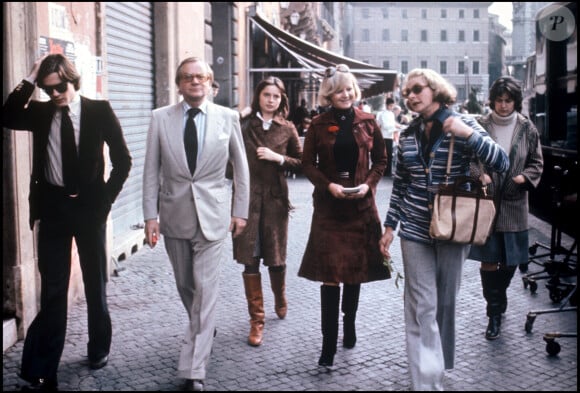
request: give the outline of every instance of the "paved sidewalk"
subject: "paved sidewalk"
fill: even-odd
[[[402,282],[397,289],[394,279],[362,285],[357,319],[357,346],[347,351],[339,344],[333,372],[326,372],[317,366],[321,345],[319,284],[298,277],[297,273],[308,236],[312,211],[311,196],[312,186],[303,176],[289,180],[291,200],[296,209],[291,216],[288,251],[287,295],[289,304],[286,320],[276,318],[267,270],[261,269],[265,300],[266,320],[263,346],[251,347],[246,344],[249,322],[240,266],[230,259],[222,265],[221,294],[218,311],[218,327],[205,388],[210,391],[239,390],[252,391],[409,390],[403,319]],[[70,309],[67,339],[59,371],[59,389],[70,391],[172,391],[180,389],[182,381],[176,378],[176,365],[186,321],[185,312],[178,297],[170,265],[162,241],[153,251],[146,245],[120,265],[126,269],[110,279],[108,287],[109,303],[113,324],[113,345],[108,366],[100,370],[89,370],[86,355],[86,305],[83,300]],[[445,390],[464,391],[577,391],[577,338],[558,338],[561,350],[557,356],[548,356],[543,334],[550,331],[577,332],[577,312],[538,315],[530,334],[525,331],[526,316],[530,310],[556,308],[560,305],[551,301],[544,281],[539,281],[535,295],[522,285],[522,274],[518,270],[509,289],[509,304],[499,340],[487,341],[483,336],[487,323],[477,262],[468,260],[465,265],[462,286],[458,302],[456,368],[446,373]],[[19,390],[23,382],[17,376],[23,344],[21,340],[3,354],[3,391]],[[537,240],[549,244],[550,226],[532,217],[531,243]],[[379,186],[378,203],[382,220],[387,209],[392,180],[385,178]],[[398,239],[393,247],[395,267],[403,273]],[[231,241],[226,251],[231,255]],[[532,264],[531,271],[540,269]]]

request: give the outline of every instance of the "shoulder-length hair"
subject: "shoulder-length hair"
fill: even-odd
[[[50,54],[42,62],[39,68],[37,76],[37,83],[40,88],[44,88],[43,81],[47,76],[53,73],[57,73],[60,79],[64,82],[71,82],[77,92],[80,88],[80,75],[71,61],[61,54]]]
[[[335,67],[330,67],[325,70],[325,74],[318,93],[318,102],[322,107],[326,107],[332,104],[331,97],[334,94],[348,87],[352,87],[355,94],[354,101],[359,101],[361,98],[361,91],[355,76],[352,74],[347,66],[343,64],[339,64]]]
[[[410,71],[406,78],[406,85],[411,78],[422,77],[430,88],[433,90],[434,101],[447,105],[454,103],[456,100],[457,92],[454,86],[434,70],[423,68],[417,68]],[[407,88],[411,86],[406,86]]]
[[[260,81],[256,87],[255,90],[251,105],[251,114],[254,115],[258,112],[260,112],[260,94],[265,88],[269,86],[273,86],[277,87],[280,91],[281,97],[280,105],[277,109],[275,114],[279,115],[286,119],[289,113],[289,101],[286,92],[285,86],[281,79],[271,76]]]
[[[214,81],[214,74],[210,64],[198,57],[189,57],[183,60],[182,60],[176,70],[175,79],[175,85],[179,85],[182,75],[182,68],[185,64],[194,63],[199,63],[203,68],[205,73],[209,76],[210,86]]]
[[[489,105],[492,110],[495,110],[495,100],[502,95],[507,94],[510,98],[514,100],[514,108],[517,112],[521,112],[522,110],[523,95],[520,82],[514,78],[510,76],[503,76],[494,81],[490,89],[489,100]]]

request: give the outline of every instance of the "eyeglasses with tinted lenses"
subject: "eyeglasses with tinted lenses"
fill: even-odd
[[[351,72],[347,65],[341,64],[340,64],[335,67],[328,67],[325,71],[325,78],[328,78],[333,76],[337,71],[345,73]]]
[[[182,74],[182,75],[181,79],[187,83],[192,82],[194,78],[198,80],[200,83],[204,83],[210,79],[208,78],[210,78],[208,74]]]
[[[416,95],[420,94],[423,90],[425,88],[429,86],[427,85],[414,85],[414,86],[409,89],[410,88],[404,88],[402,92],[403,97],[407,97],[412,93]]]
[[[67,91],[68,87],[68,81],[67,83],[66,81],[59,84],[50,86],[45,86],[41,88],[46,92],[47,95],[52,96],[54,90],[55,90],[59,93],[63,93]]]

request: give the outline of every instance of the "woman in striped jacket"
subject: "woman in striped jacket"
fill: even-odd
[[[455,351],[455,311],[456,297],[459,289],[463,263],[468,256],[469,246],[430,239],[429,226],[435,193],[438,185],[445,182],[446,167],[451,134],[455,134],[455,144],[452,156],[450,182],[459,176],[469,174],[471,160],[476,157],[491,171],[505,172],[509,166],[509,159],[505,152],[473,118],[453,112],[446,107],[455,101],[456,89],[435,71],[428,69],[414,69],[408,75],[403,91],[407,107],[419,115],[399,137],[398,154],[389,209],[384,224],[385,229],[380,242],[381,251],[386,259],[391,257],[389,249],[398,225],[405,276],[404,305],[407,353],[412,390],[442,390],[444,370],[453,368]]]
[[[496,79],[490,90],[490,107],[493,112],[477,120],[489,132],[490,136],[508,152],[510,157],[510,168],[506,175],[492,174],[492,182],[497,214],[494,231],[483,246],[473,246],[468,257],[481,262],[480,272],[484,298],[486,302],[486,312],[489,320],[485,335],[486,339],[491,340],[499,338],[502,313],[507,309],[507,290],[517,266],[528,262],[528,219],[529,211],[528,190],[538,186],[543,170],[543,157],[539,134],[533,123],[521,114],[523,97],[519,82],[509,75]]]

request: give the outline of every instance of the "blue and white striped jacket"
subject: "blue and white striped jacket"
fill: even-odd
[[[434,196],[438,185],[444,183],[450,141],[450,137],[443,132],[433,146],[427,163],[423,157],[421,145],[421,135],[424,129],[421,119],[417,117],[401,135],[399,139],[397,160],[389,209],[383,226],[389,226],[396,230],[400,223],[398,235],[404,239],[426,243],[434,242],[429,235],[429,227],[431,216]],[[449,182],[453,183],[456,177],[469,174],[470,163],[474,156],[478,157],[488,171],[506,172],[509,167],[509,159],[506,153],[472,117],[455,113],[452,116],[459,116],[461,120],[475,131],[469,138],[455,137]]]

